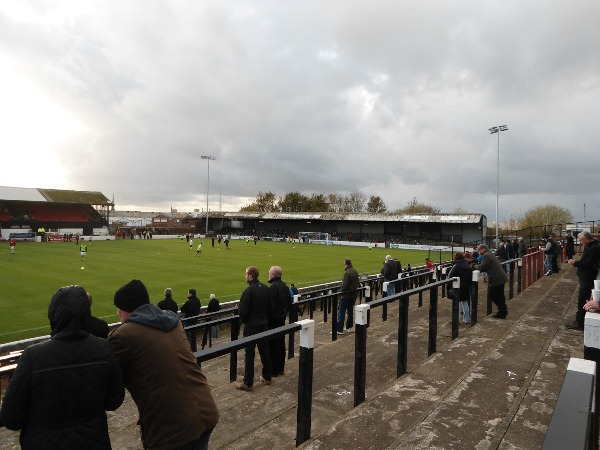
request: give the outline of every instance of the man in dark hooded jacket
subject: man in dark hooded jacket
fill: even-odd
[[[282,272],[281,266],[272,266],[269,271],[269,296],[270,302],[269,329],[272,329],[284,326],[292,303],[289,287],[281,280]],[[285,363],[285,336],[282,335],[269,341],[272,367],[272,377],[284,375]]]
[[[181,322],[175,313],[161,310],[155,305],[150,304],[147,289],[141,281],[133,280],[123,286],[115,293],[114,300],[122,324],[109,335],[109,340],[122,371],[125,384],[138,408],[142,440],[145,449],[173,449],[181,447],[203,449],[207,448],[210,435],[218,420],[219,414],[208,383],[190,348]]]
[[[84,329],[91,315],[88,297],[85,290],[78,286],[68,286],[58,290],[52,298],[48,312],[51,328],[51,338],[44,342],[30,346],[23,352],[3,398],[1,415],[4,426],[13,430],[21,430],[20,443],[22,449],[110,449],[106,410],[114,411],[122,404],[124,397],[124,385],[118,365],[107,340],[91,335]]]

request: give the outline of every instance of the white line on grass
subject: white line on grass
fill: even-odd
[[[25,332],[35,331],[38,330],[47,329],[48,327],[49,326],[45,326],[43,327],[39,327],[28,329],[24,329],[0,334],[0,337],[4,336],[8,336],[14,334]]]

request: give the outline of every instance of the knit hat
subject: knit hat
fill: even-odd
[[[393,259],[391,255],[386,255],[386,260],[388,260],[388,261]]]
[[[216,295],[215,297],[215,294],[210,294],[210,299],[215,299]]]
[[[139,280],[132,280],[117,290],[114,297],[114,305],[122,311],[132,312],[138,307],[149,303],[149,294],[144,284]]]

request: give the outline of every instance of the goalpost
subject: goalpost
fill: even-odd
[[[299,241],[305,243],[330,244],[329,237],[329,233],[321,232],[299,232]]]

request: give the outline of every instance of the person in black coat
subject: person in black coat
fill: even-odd
[[[566,250],[567,260],[572,259],[575,254],[575,248],[574,239],[571,233],[567,233],[566,238],[565,236],[566,244]]]
[[[281,266],[272,266],[269,271],[269,292],[270,304],[269,329],[274,329],[285,325],[292,302],[289,287],[281,280],[282,272]],[[269,341],[272,366],[272,376],[276,377],[284,374],[286,350],[285,347],[285,335],[280,336]]]
[[[91,316],[85,329],[91,334],[98,337],[108,339],[109,327],[107,322],[94,316]],[[91,294],[87,292],[87,296],[91,307],[93,300]]]
[[[214,293],[210,294],[210,300],[208,304],[206,312],[207,314],[219,311],[220,310],[220,306],[219,301],[216,297]],[[214,325],[210,327],[211,331],[211,338],[218,338],[219,336],[219,325]]]
[[[160,301],[157,305],[161,310],[168,310],[174,312],[176,315],[178,312],[178,306],[176,302],[172,299],[172,296],[173,292],[171,288],[167,288],[164,293],[165,297],[164,299]]]
[[[454,295],[458,294],[458,299],[463,310],[463,320],[465,324],[470,324],[470,295],[473,269],[470,266],[463,253],[459,252],[454,255],[454,263],[448,275],[448,278],[456,277],[460,278],[460,288]]]
[[[245,270],[245,275],[248,286],[242,293],[239,303],[239,311],[240,321],[244,326],[243,336],[245,337],[260,333],[268,330],[269,304],[269,288],[258,280],[259,274],[259,269],[255,266],[250,266]],[[258,346],[262,367],[262,374],[259,379],[263,384],[267,385],[271,384],[272,371],[270,354],[268,340],[257,344],[247,346],[245,349],[245,369],[243,381],[233,384],[237,389],[248,391],[253,390],[254,374],[254,369],[255,347]]]
[[[385,282],[388,282],[387,289],[387,295],[390,296],[395,294],[395,289],[396,285],[395,282],[398,277],[398,267],[396,263],[393,259],[391,255],[387,255],[385,258],[384,264],[381,270]]]
[[[579,279],[578,305],[574,322],[564,325],[569,329],[584,330],[585,314],[584,305],[590,299],[591,291],[594,287],[594,281],[598,274],[598,267],[600,264],[600,242],[593,237],[590,232],[584,231],[578,234],[579,243],[585,247],[579,260],[568,259],[568,264],[577,268],[577,275]]]
[[[201,306],[201,302],[197,297],[197,293],[195,289],[190,289],[187,294],[188,300],[183,304],[180,311],[184,314],[184,318],[187,318],[197,316],[200,314]],[[197,333],[189,331],[186,334],[190,343],[192,347],[192,351],[196,351],[196,345],[194,341]],[[197,324],[198,319],[191,319],[184,322],[188,326]],[[176,309],[174,313],[177,313]]]
[[[58,290],[52,298],[48,312],[51,328],[51,338],[44,342],[30,346],[23,352],[3,398],[1,415],[4,426],[12,430],[21,430],[20,443],[22,449],[82,449],[91,450],[111,448],[108,431],[106,410],[115,411],[123,402],[125,390],[120,370],[108,341],[89,334],[85,329],[91,315],[89,301],[85,290],[78,286],[68,286]]]

